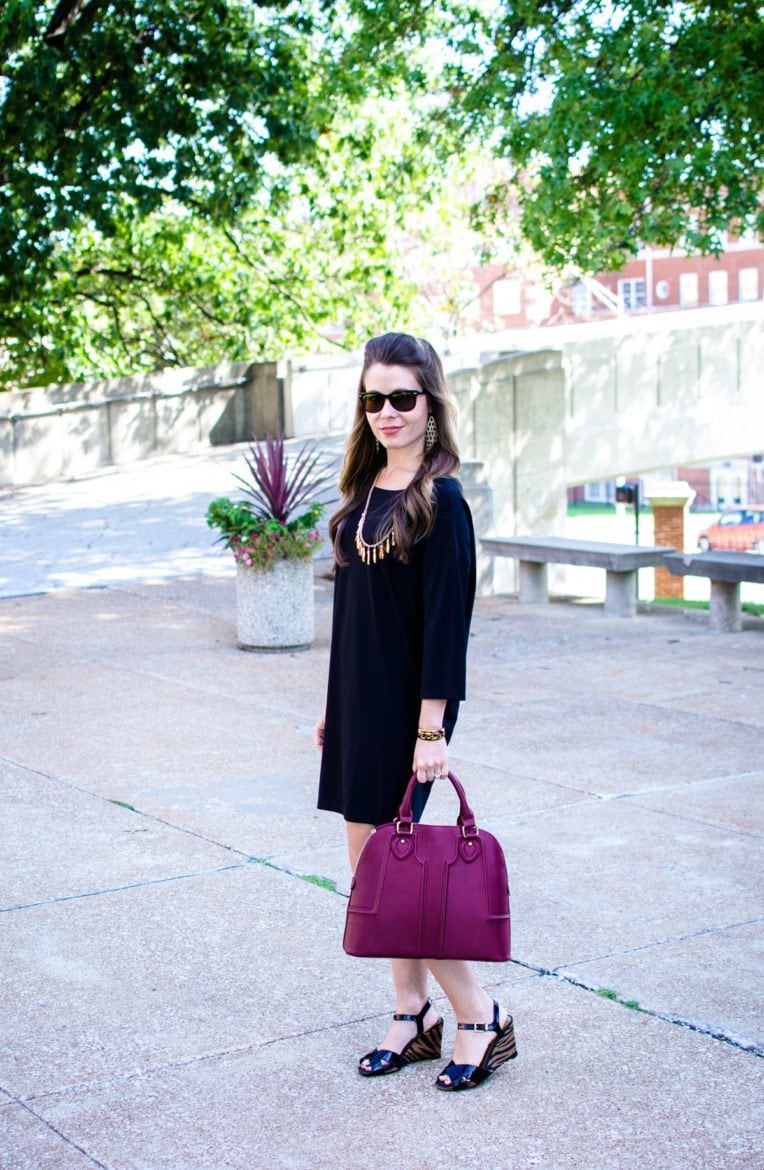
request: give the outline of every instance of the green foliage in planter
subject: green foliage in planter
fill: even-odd
[[[320,469],[319,455],[306,444],[290,463],[285,452],[283,434],[251,444],[245,460],[250,479],[236,476],[247,496],[237,503],[224,496],[210,502],[206,515],[207,525],[220,531],[220,540],[232,551],[237,562],[255,569],[267,569],[280,559],[308,559],[322,539],[317,526],[324,509],[323,505],[310,499],[331,479],[331,474]],[[307,505],[306,510],[295,517],[294,512]]]
[[[267,569],[280,559],[308,559],[322,539],[316,526],[323,510],[321,505],[315,504],[300,517],[285,524],[275,519],[256,516],[246,503],[237,504],[224,496],[211,502],[207,511],[207,524],[221,531],[220,540],[232,551],[237,562],[256,569]]]

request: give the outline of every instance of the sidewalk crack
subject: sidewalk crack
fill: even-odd
[[[76,1151],[87,1159],[88,1163],[99,1170],[110,1170],[109,1166],[96,1158],[83,1147],[70,1138],[53,1124],[39,1114],[25,1102],[6,1090],[2,1090],[8,1094],[9,1100],[7,1104],[13,1104],[22,1109],[58,1138],[68,1147]]]
[[[0,914],[42,907],[66,902],[75,901],[126,891],[192,879],[243,868],[258,859],[247,859],[224,866],[193,871],[186,873],[169,875],[76,893],[62,895],[36,901],[15,904],[0,908]]]
[[[609,1000],[621,1006],[677,1027],[683,1028],[717,1041],[737,1050],[764,1059],[764,1045],[744,1039],[711,1024],[674,1013],[665,1012],[644,1006],[633,1000],[628,999],[608,989],[599,987],[566,973],[559,969],[549,969],[514,958],[513,963],[537,974],[543,978],[549,978]]]

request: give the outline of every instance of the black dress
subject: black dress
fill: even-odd
[[[459,702],[465,695],[466,653],[476,582],[475,542],[472,518],[457,479],[444,477],[435,480],[435,523],[430,535],[413,547],[409,564],[402,564],[392,554],[369,566],[360,559],[353,540],[362,505],[346,520],[341,545],[349,563],[337,568],[325,728],[317,807],[343,814],[345,820],[376,825],[393,819],[411,773],[421,699],[447,699],[444,726],[449,740],[457,718]],[[383,532],[397,492],[374,488],[363,533],[370,544]]]

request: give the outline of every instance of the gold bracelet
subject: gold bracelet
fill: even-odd
[[[418,728],[417,735],[418,739],[429,742],[435,742],[445,737],[445,730],[442,728],[438,730],[429,730]]]

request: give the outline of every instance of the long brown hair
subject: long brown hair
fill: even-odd
[[[400,561],[408,562],[413,545],[428,534],[434,522],[434,500],[433,479],[454,474],[460,465],[456,436],[456,410],[439,357],[430,343],[403,333],[388,333],[372,339],[365,346],[355,418],[348,442],[339,481],[342,503],[329,521],[329,532],[337,562],[342,565],[348,563],[341,550],[341,537],[348,516],[366,497],[376,476],[387,460],[384,449],[378,450],[360,398],[364,391],[367,371],[374,364],[405,367],[413,373],[419,385],[427,394],[428,406],[437,426],[437,438],[430,450],[425,450],[421,466],[408,486],[397,498],[391,514],[395,539],[395,554]]]

